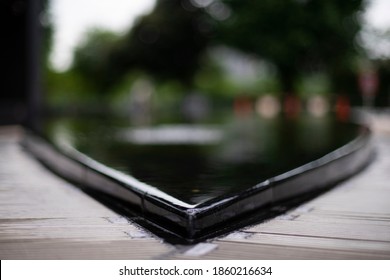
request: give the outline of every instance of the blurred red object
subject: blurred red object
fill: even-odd
[[[250,115],[253,111],[253,103],[251,99],[247,97],[237,97],[234,101],[234,114],[239,117],[244,117]]]
[[[341,121],[346,121],[349,119],[350,113],[350,101],[348,97],[346,96],[338,96],[336,100],[335,110],[337,119]]]
[[[284,100],[283,106],[286,117],[292,119],[298,117],[298,116],[300,113],[301,109],[301,105],[300,101],[298,97],[294,95],[287,95]]]

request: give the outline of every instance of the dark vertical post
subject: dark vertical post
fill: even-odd
[[[40,52],[41,36],[39,19],[42,2],[41,0],[0,0],[0,32],[1,36],[0,47],[0,58],[2,70],[0,77],[0,124],[23,124],[35,126],[37,118],[40,114],[41,106],[40,77]]]
[[[39,125],[42,109],[41,80],[42,49],[41,48],[41,24],[40,19],[42,7],[42,2],[38,0],[29,1],[29,7],[27,17],[27,40],[28,44],[27,53],[27,83],[29,86],[27,90],[28,101],[27,99],[28,108],[26,124],[33,128],[37,128]]]

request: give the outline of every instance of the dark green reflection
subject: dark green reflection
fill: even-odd
[[[269,178],[288,171],[319,158],[350,141],[356,136],[358,127],[351,124],[335,122],[332,118],[301,118],[292,122],[279,118],[268,120],[255,117],[231,118],[223,123],[196,125],[174,124],[162,124],[146,127],[133,127],[124,122],[99,119],[66,119],[51,121],[47,129],[48,136],[57,144],[70,144],[80,151],[102,163],[128,174],[173,196],[188,203],[199,203],[229,193],[237,192],[253,186]]]

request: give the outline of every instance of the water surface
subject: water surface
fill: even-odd
[[[267,120],[256,117],[247,117],[243,118],[231,118],[224,121],[199,124],[167,123],[139,126],[131,126],[128,122],[102,118],[60,119],[50,121],[46,127],[46,135],[57,144],[69,144],[86,155],[110,167],[130,175],[183,201],[191,204],[200,203],[222,195],[238,192],[255,185],[269,178],[286,172],[323,156],[352,140],[358,134],[358,126],[346,123],[339,123],[330,118],[301,118],[293,121],[280,118]]]

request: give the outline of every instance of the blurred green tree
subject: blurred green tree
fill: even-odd
[[[282,88],[285,93],[292,93],[294,89],[294,83],[299,76],[309,71],[326,71],[331,77],[334,91],[343,91],[346,84],[342,80],[351,73],[352,60],[357,54],[356,36],[361,28],[361,23],[358,17],[364,6],[365,0],[351,0],[347,1],[329,0],[267,0],[257,1],[221,0],[231,11],[231,15],[227,20],[220,22],[218,30],[221,42],[245,51],[254,53],[271,62],[277,67]]]
[[[119,83],[132,70],[143,71],[157,80],[177,80],[185,87],[190,88],[205,52],[212,44],[226,45],[257,56],[275,65],[277,69],[283,93],[294,93],[296,81],[306,74],[315,72],[326,73],[330,78],[332,89],[337,92],[348,92],[356,83],[353,66],[353,61],[359,51],[359,47],[356,43],[356,37],[361,28],[359,14],[364,8],[365,0],[340,1],[336,0],[272,0],[252,1],[230,0],[157,0],[154,10],[149,14],[138,19],[133,28],[120,37],[102,31],[89,33],[84,42],[76,51],[73,69],[91,81],[92,90],[98,92],[106,92]]]
[[[200,64],[200,58],[208,44],[213,32],[211,19],[205,11],[193,5],[190,0],[158,0],[154,9],[151,13],[138,19],[133,28],[128,31],[110,50],[107,56],[99,58],[104,74],[95,77],[96,84],[100,89],[105,90],[115,85],[132,69],[144,71],[157,80],[177,80],[184,86],[189,88],[192,84],[194,75]],[[93,48],[93,44],[87,44],[75,55],[75,63],[81,72],[87,73],[85,68],[79,67],[86,62],[81,60],[83,55],[89,53],[89,47]]]
[[[113,50],[118,40],[118,35],[110,31],[99,29],[92,29],[86,34],[84,39],[76,49],[74,54],[74,58],[71,70],[73,72],[84,80],[84,83],[90,92],[98,93],[102,93],[111,85],[112,79],[111,75],[108,73],[109,55]]]
[[[130,42],[132,49],[138,55],[134,58],[134,63],[140,67],[146,69],[157,77],[178,79],[184,84],[191,84],[193,76],[199,65],[199,59],[208,44],[212,29],[211,23],[204,11],[194,6],[190,0],[159,0],[153,12],[140,20],[135,26],[130,37]]]

